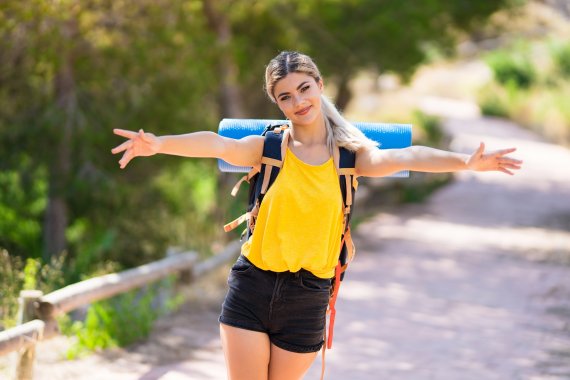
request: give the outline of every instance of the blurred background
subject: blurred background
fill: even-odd
[[[222,225],[243,212],[245,191],[235,200],[228,194],[238,176],[217,171],[217,161],[161,156],[134,159],[125,170],[119,170],[118,157],[109,151],[124,140],[111,132],[113,128],[148,131],[160,135],[217,129],[220,118],[282,118],[263,90],[264,66],[282,50],[298,50],[313,57],[324,76],[326,91],[350,120],[414,123],[414,143],[446,148],[440,124],[442,115],[462,108],[449,107],[438,113],[438,98],[468,104],[467,111],[511,119],[560,145],[570,145],[570,6],[566,0],[426,0],[422,1],[378,0],[82,0],[2,0],[0,8],[0,330],[14,326],[20,289],[41,289],[45,293],[84,279],[136,266],[164,257],[169,246],[193,249],[208,257],[238,235],[223,233]],[[450,180],[445,174],[396,184],[379,195],[393,202],[421,201],[432,190]]]

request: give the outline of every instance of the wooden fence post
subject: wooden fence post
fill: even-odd
[[[41,340],[41,336],[34,336],[30,339],[34,340],[31,345],[21,350],[18,356],[16,367],[15,380],[33,380],[33,368],[35,357],[35,341]],[[24,290],[20,292],[19,301],[18,324],[22,324],[34,320],[36,317],[35,304],[43,295],[43,291],[33,290]]]

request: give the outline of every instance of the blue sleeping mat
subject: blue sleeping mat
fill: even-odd
[[[391,149],[407,147],[411,145],[412,135],[412,128],[410,124],[375,123],[359,122],[352,122],[358,128],[369,138],[380,144],[380,149]],[[279,125],[287,123],[287,120],[251,119],[226,119],[220,121],[218,131],[219,135],[230,138],[239,139],[251,135],[261,135],[267,125]],[[223,160],[219,159],[218,164],[219,169],[224,172],[247,172],[252,168],[248,167],[240,167],[232,165]],[[392,177],[409,177],[409,171],[402,171],[389,176]]]

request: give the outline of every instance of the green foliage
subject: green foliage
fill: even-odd
[[[24,281],[23,290],[35,290],[37,287],[37,276],[40,263],[36,260],[29,258],[26,263],[24,270]]]
[[[7,251],[3,249],[0,249],[0,330],[14,326],[16,322],[16,316],[18,308],[18,295],[23,283],[21,276],[21,271],[23,267],[22,260],[18,257],[11,257]]]
[[[570,43],[566,43],[564,44],[557,44],[552,50],[552,57],[556,72],[562,75],[567,78],[570,78]]]
[[[106,327],[110,323],[109,308],[95,303],[90,309],[84,322],[76,321],[71,326],[61,330],[64,332],[69,332],[75,336],[77,340],[75,344],[70,347],[66,353],[67,359],[74,359],[98,349],[112,348],[118,346],[115,340],[110,334]]]
[[[22,257],[41,257],[41,245],[42,237],[41,218],[45,209],[47,200],[47,189],[46,172],[42,170],[34,170],[31,166],[31,159],[22,154],[20,158],[20,167],[12,170],[0,170],[0,246]]]
[[[341,1],[301,0],[274,0],[258,2],[253,7],[250,1],[232,1],[232,6],[227,8],[236,37],[236,52],[242,81],[246,86],[248,96],[247,103],[254,107],[253,111],[276,112],[275,107],[268,103],[263,93],[258,91],[264,66],[279,50],[299,50],[313,56],[325,78],[325,84],[330,83],[339,88],[357,73],[364,69],[373,69],[382,72],[390,71],[408,78],[417,66],[423,62],[431,51],[436,50],[448,55],[452,53],[458,34],[476,29],[494,12],[502,8],[518,6],[513,0],[485,1],[434,0],[415,2],[364,0]]]
[[[478,95],[479,104],[484,115],[507,117],[540,133],[551,140],[561,144],[570,144],[570,113],[568,105],[570,101],[570,77],[564,74],[566,65],[570,60],[570,45],[565,41],[551,40],[531,43],[519,43],[507,49],[493,53],[489,62],[503,62],[499,64],[512,69],[505,70],[505,74],[500,81],[498,75],[495,81],[483,87]],[[550,57],[541,57],[533,62],[528,59],[530,50],[539,51],[550,51]],[[521,83],[528,83],[527,79],[519,79],[526,76],[531,77],[531,85],[521,86]],[[525,56],[523,64],[515,60]],[[539,69],[534,69],[535,64]],[[518,70],[517,74],[513,73]]]
[[[444,136],[443,131],[441,125],[441,119],[437,116],[425,114],[419,110],[415,110],[413,114],[414,126],[420,129],[421,138],[416,144],[431,146],[441,146]]]
[[[0,249],[0,329],[12,327],[15,325],[18,308],[18,297],[21,290],[40,290],[46,294],[62,287],[65,282],[65,277],[64,264],[65,256],[54,258],[48,263],[44,263],[39,259],[28,258],[25,263],[17,256],[11,256],[7,250]]]
[[[508,115],[507,109],[502,104],[500,100],[496,97],[486,97],[480,102],[481,113],[486,116],[503,117],[507,117]]]
[[[515,86],[524,89],[528,88],[536,82],[536,73],[533,64],[528,58],[521,54],[517,55],[511,54],[504,52],[498,52],[492,54],[487,58],[487,62],[491,69],[497,82],[506,86]]]
[[[44,1],[4,0],[0,6],[0,146],[0,245],[22,259],[40,257],[50,236],[41,232],[55,220],[45,211],[58,202],[65,217],[67,246],[65,282],[75,282],[95,272],[133,266],[161,258],[168,245],[179,245],[208,252],[213,244],[227,239],[220,226],[237,203],[226,201],[228,194],[218,192],[229,176],[219,176],[213,160],[199,162],[173,157],[136,158],[125,170],[118,169],[117,158],[109,150],[124,140],[112,134],[112,128],[141,129],[160,135],[215,129],[223,106],[219,93],[228,80],[220,70],[222,63],[235,64],[238,88],[246,117],[274,117],[278,111],[262,92],[263,65],[281,49],[301,50],[313,55],[328,81],[340,86],[361,69],[391,70],[398,73],[410,73],[426,56],[426,42],[444,52],[452,46],[458,31],[469,31],[496,10],[510,5],[510,1],[470,2],[455,0],[432,0],[407,4],[393,0],[378,4],[377,0],[324,1],[319,0],[211,1],[219,13],[218,25],[205,17],[205,0]],[[231,34],[222,37],[215,27],[226,22]]]
[[[156,188],[166,213],[163,219],[173,239],[177,244],[206,254],[210,254],[212,237],[219,233],[221,226],[213,222],[218,198],[217,162],[213,160],[204,161],[184,160],[180,165],[173,168],[166,167],[161,174],[154,178],[152,185]],[[220,196],[230,196],[224,194]]]
[[[170,277],[162,281],[153,284],[141,289],[128,292],[108,300],[97,302],[90,306],[84,322],[78,321],[71,323],[69,319],[60,320],[62,327],[62,332],[67,335],[75,336],[77,340],[66,353],[67,359],[74,359],[89,352],[119,346],[125,346],[144,338],[148,337],[155,321],[161,316],[177,308],[182,302],[182,295],[174,296],[172,293],[174,289],[175,277]]]
[[[69,242],[74,248],[79,253],[68,262],[68,269],[67,282],[71,283],[83,280],[96,275],[114,272],[120,270],[120,264],[106,257],[106,253],[113,251],[113,245],[116,241],[116,231],[109,228],[104,228],[84,218],[78,218],[73,223],[66,231],[66,236]]]
[[[482,114],[488,116],[503,117],[507,117],[509,113],[509,108],[507,104],[507,100],[502,89],[497,88],[497,85],[492,84],[483,88],[479,94],[479,100],[478,98],[479,105]]]

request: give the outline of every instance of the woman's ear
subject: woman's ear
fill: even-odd
[[[317,83],[318,87],[321,91],[321,93],[324,89],[324,83],[322,79],[319,79]]]

